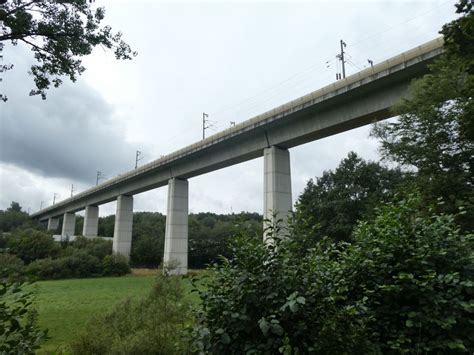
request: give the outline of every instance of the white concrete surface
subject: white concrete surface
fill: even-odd
[[[132,238],[133,218],[133,196],[119,195],[117,199],[117,205],[116,212],[114,229],[113,246],[113,253],[118,254],[124,255],[128,259],[130,255]]]
[[[168,200],[166,222],[164,257],[164,266],[169,268],[170,274],[177,275],[186,274],[188,269],[188,193],[189,189],[187,180],[173,178],[169,180],[168,189]]]
[[[76,218],[75,213],[64,213],[63,218],[62,232],[61,235],[65,237],[66,236],[73,236],[75,232],[75,222]]]
[[[83,236],[90,238],[97,237],[98,232],[99,212],[99,207],[97,206],[86,206],[85,211],[83,229]]]
[[[56,230],[58,228],[59,224],[59,217],[50,217],[48,220],[47,230]]]
[[[288,150],[273,146],[264,150],[264,231],[269,232],[268,228],[272,226],[281,228],[281,233],[284,233],[287,226],[288,218],[291,212],[292,208],[291,177],[290,164],[290,155]],[[266,238],[268,233],[264,233],[264,238]]]

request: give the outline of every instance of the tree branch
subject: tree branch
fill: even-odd
[[[8,16],[14,13],[31,5],[35,3],[38,3],[42,0],[33,0],[29,2],[17,7],[10,11],[6,13],[6,16]]]
[[[35,44],[23,38],[18,39],[37,49],[38,50],[39,50],[54,56],[55,54]]]

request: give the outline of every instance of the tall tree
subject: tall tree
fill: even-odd
[[[315,180],[311,179],[296,203],[296,220],[295,227],[303,232],[316,235],[320,237],[327,236],[335,240],[350,240],[352,231],[358,221],[364,217],[369,217],[375,206],[385,199],[402,183],[404,175],[399,169],[391,170],[375,162],[368,162],[359,157],[356,153],[350,152],[346,158],[342,160],[337,168],[333,171],[324,171],[322,176]]]
[[[18,212],[22,212],[22,208],[20,204],[18,202],[12,201],[10,206],[7,210],[7,211]]]
[[[74,82],[85,69],[82,65],[81,57],[91,54],[93,48],[99,45],[113,51],[117,59],[130,59],[137,54],[132,51],[129,45],[122,40],[121,32],[114,33],[110,26],[100,26],[106,12],[102,6],[94,10],[87,0],[0,0],[0,52],[6,42],[16,45],[20,42],[29,47],[38,63],[32,66],[30,72],[33,77],[36,87],[30,91],[30,95],[40,95],[45,100],[47,91],[52,83],[56,88],[61,84],[65,75]],[[0,72],[11,69],[14,65],[2,65]],[[6,96],[1,94],[0,99],[6,101]]]
[[[474,200],[474,22],[472,2],[461,0],[457,6],[457,12],[463,14],[460,18],[444,26],[442,32],[445,36],[445,53],[430,69],[430,73],[412,84],[409,97],[401,101],[394,109],[394,113],[399,115],[398,121],[375,124],[372,134],[382,142],[383,158],[417,170],[415,184],[423,194],[426,204],[435,204],[438,198],[442,198],[444,202],[442,209],[453,214],[462,205],[468,211],[459,221],[465,228],[472,229],[474,218],[473,208]]]

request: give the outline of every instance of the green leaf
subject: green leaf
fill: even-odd
[[[221,336],[221,342],[224,344],[228,344],[232,341],[231,340],[228,334],[227,333],[223,333]]]
[[[467,350],[462,341],[458,339],[454,341],[448,343],[448,347],[451,349],[466,350]]]
[[[264,318],[262,318],[258,323],[261,330],[264,336],[267,336],[270,329],[270,323]]]

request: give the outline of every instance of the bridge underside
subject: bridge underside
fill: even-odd
[[[57,217],[64,215],[63,234],[73,232],[74,212],[87,209],[84,234],[91,236],[97,235],[97,206],[113,201],[118,200],[114,238],[114,251],[129,256],[133,215],[133,195],[169,184],[165,261],[169,264],[179,261],[176,273],[185,273],[187,269],[187,243],[188,179],[265,155],[264,173],[265,177],[265,215],[269,218],[274,215],[287,216],[291,205],[291,177],[288,150],[293,147],[346,131],[393,116],[391,109],[401,98],[406,97],[410,82],[427,72],[427,67],[442,51],[442,40],[438,39],[321,89],[208,138],[113,179],[36,213],[31,216],[40,220],[49,220],[49,227],[57,226]]]

